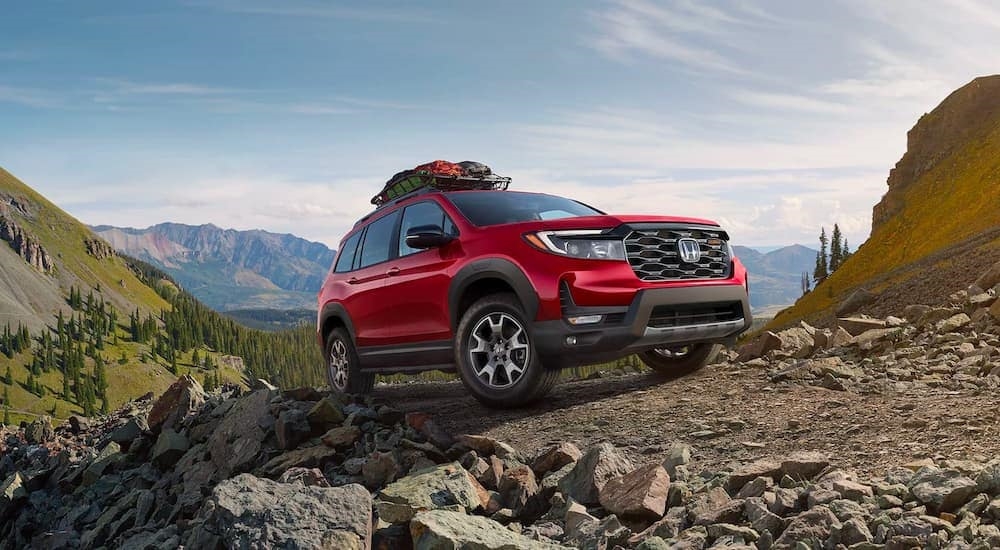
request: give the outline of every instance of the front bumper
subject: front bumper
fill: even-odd
[[[738,335],[750,327],[752,320],[747,292],[743,285],[711,285],[648,289],[638,291],[631,304],[625,307],[578,307],[571,303],[563,305],[566,316],[603,315],[602,323],[587,325],[572,325],[564,320],[542,321],[533,324],[532,331],[536,350],[547,365],[558,368],[605,362],[650,349],[699,343],[733,343]],[[700,311],[696,308],[731,312],[725,315],[668,315],[672,311]]]

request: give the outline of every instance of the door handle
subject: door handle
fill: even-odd
[[[392,267],[386,272],[387,276],[395,276],[399,274],[401,270],[397,267]]]
[[[348,279],[347,283],[352,285],[357,284],[361,281],[356,277],[350,277],[352,278]]]

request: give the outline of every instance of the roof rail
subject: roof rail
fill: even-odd
[[[507,190],[512,178],[493,175],[475,176],[452,176],[420,172],[409,176],[396,182],[390,181],[380,193],[372,198],[371,202],[379,209],[420,193],[425,193],[432,190],[445,191],[470,190]]]

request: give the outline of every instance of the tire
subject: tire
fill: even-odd
[[[638,353],[639,359],[658,374],[673,378],[683,376],[699,370],[715,360],[722,348],[720,344],[710,344],[705,343],[671,348],[653,349]]]
[[[349,333],[343,328],[336,328],[327,335],[325,350],[325,368],[329,385],[333,390],[348,394],[366,394],[372,391],[376,375],[360,371],[360,361]]]
[[[523,406],[538,400],[548,393],[559,378],[560,371],[546,369],[537,355],[522,306],[513,294],[504,293],[485,296],[474,303],[463,314],[457,330],[454,347],[455,360],[461,380],[471,394],[484,405],[494,408],[511,408]]]

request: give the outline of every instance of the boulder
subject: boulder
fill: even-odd
[[[637,517],[655,519],[664,515],[670,483],[670,478],[665,469],[659,464],[650,464],[618,477],[609,480],[599,492],[599,503],[608,511],[619,516]]]
[[[330,429],[327,433],[323,435],[321,439],[324,444],[336,448],[344,448],[353,446],[361,437],[361,430],[356,426],[341,426]]]
[[[188,439],[183,435],[176,432],[171,429],[164,429],[160,434],[150,454],[151,460],[158,466],[163,469],[168,469],[180,459],[190,447]]]
[[[756,337],[752,342],[741,347],[738,355],[736,361],[743,362],[762,357],[768,353],[782,348],[782,340],[777,334],[768,331]]]
[[[882,329],[886,328],[886,323],[882,320],[863,317],[852,317],[848,318],[839,318],[836,325],[848,332],[852,337],[857,336],[869,330],[876,329]]]
[[[740,499],[731,499],[727,492],[721,487],[715,487],[702,496],[689,507],[689,518],[694,525],[701,526],[719,523],[739,523],[746,503]]]
[[[311,431],[311,427],[306,415],[302,410],[296,409],[290,409],[281,412],[275,424],[275,433],[279,449],[290,450],[297,447],[309,438]]]
[[[30,423],[24,430],[25,440],[30,444],[41,444],[46,443],[55,438],[54,430],[51,423],[51,418],[48,416],[41,416]]]
[[[122,458],[120,451],[120,447],[117,443],[109,442],[105,448],[101,450],[88,467],[83,472],[82,480],[84,485],[90,485],[97,481],[104,473],[109,466]]]
[[[262,389],[240,399],[229,409],[222,420],[208,439],[208,446],[212,461],[218,469],[221,478],[227,478],[233,474],[245,471],[252,466],[261,450],[261,445],[266,434],[260,427],[259,420],[265,416],[270,417],[269,403],[273,394],[271,390]]]
[[[838,326],[831,333],[827,342],[827,347],[834,348],[844,347],[850,344],[853,340],[853,336],[848,331],[843,328]]]
[[[497,487],[505,506],[511,509],[515,517],[519,517],[541,513],[540,506],[535,505],[535,497],[539,491],[539,487],[532,469],[524,464],[505,470]]]
[[[5,479],[0,485],[0,519],[5,518],[9,512],[13,511],[20,501],[28,496],[28,493],[24,486],[23,478],[19,472],[14,472]]]
[[[799,544],[804,544],[806,548],[822,548],[826,540],[830,537],[832,530],[840,528],[841,524],[834,514],[825,506],[817,506],[798,515],[792,520],[771,548],[775,550],[789,550],[800,548]]]
[[[808,480],[813,478],[829,466],[830,462],[827,456],[817,452],[797,452],[782,460],[780,467],[780,474],[798,480]]]
[[[966,313],[958,313],[948,318],[938,322],[935,326],[936,330],[940,333],[947,333],[954,332],[970,323],[971,319]]]
[[[971,496],[976,493],[977,483],[958,470],[947,469],[943,470],[935,467],[923,467],[916,472],[907,485],[911,492],[918,500],[934,510],[945,512],[953,511],[962,505]]]
[[[991,317],[996,321],[1000,321],[1000,300],[996,300],[990,307],[988,311]]]
[[[445,509],[464,512],[471,512],[485,507],[489,501],[489,497],[485,489],[456,462],[440,465],[435,468],[404,477],[390,484],[378,493],[376,504],[380,519],[389,523],[404,523],[410,521],[421,510]]]
[[[242,474],[219,483],[205,501],[184,541],[186,548],[213,548],[226,546],[232,548],[369,548],[371,543],[372,517],[371,496],[362,486],[354,484],[331,488],[280,483],[248,474]]]
[[[974,285],[981,289],[990,289],[994,287],[998,284],[1000,284],[1000,262],[998,262],[978,277]]]
[[[563,442],[544,450],[536,456],[531,465],[533,472],[540,476],[552,471],[557,471],[566,465],[578,461],[583,454],[574,444],[567,442]]]
[[[782,472],[780,463],[770,460],[762,460],[747,464],[742,465],[732,472],[728,477],[725,484],[725,489],[731,493],[736,493],[747,483],[759,477],[769,477],[773,479],[779,477]]]
[[[413,548],[421,550],[447,550],[464,548],[479,550],[511,550],[515,549],[542,550],[565,548],[553,542],[544,542],[530,539],[507,528],[496,522],[484,517],[467,515],[460,512],[439,509],[418,512],[410,523],[410,531],[413,541]]]
[[[597,504],[599,500],[599,492],[610,479],[626,474],[635,468],[629,459],[620,453],[609,443],[603,443],[588,448],[584,454],[569,473],[560,480],[558,485],[559,489],[564,495],[584,504]]]
[[[125,423],[112,431],[109,437],[113,441],[122,445],[126,445],[130,443],[137,437],[148,431],[149,428],[145,418],[141,416],[137,416],[131,418]]]
[[[366,485],[371,488],[376,489],[384,486],[394,480],[399,472],[399,465],[392,452],[379,452],[377,451],[367,458],[362,467],[362,473]]]
[[[675,443],[671,448],[667,456],[664,460],[662,464],[668,474],[672,479],[676,479],[676,468],[690,463],[692,450],[690,446],[682,443]]]
[[[345,418],[339,401],[329,396],[316,402],[316,403],[306,415],[308,423],[311,426],[318,432],[325,431],[344,422]]]
[[[199,383],[191,376],[185,375],[173,383],[154,403],[148,415],[147,422],[149,429],[155,433],[163,429],[171,429],[178,428],[189,417],[197,412],[205,402],[205,392]]]

